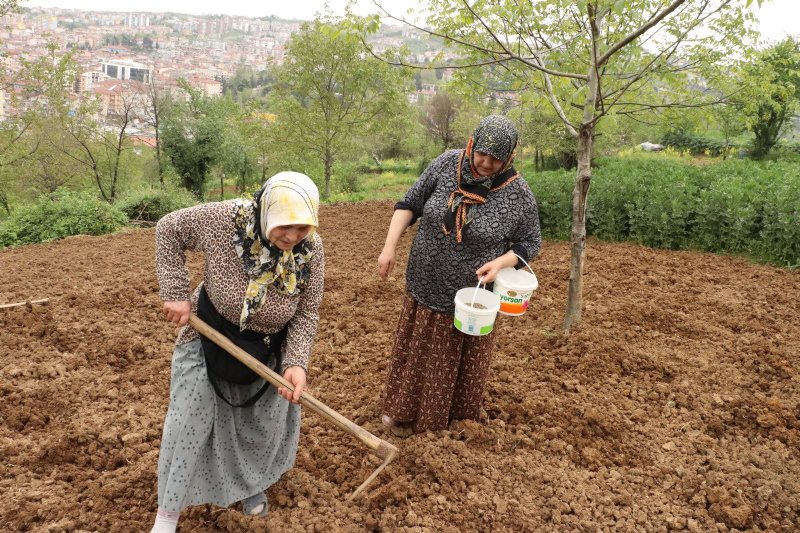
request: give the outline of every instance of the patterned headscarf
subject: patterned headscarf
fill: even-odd
[[[255,195],[253,200],[236,200],[234,212],[234,247],[250,280],[246,290],[244,303],[240,318],[240,329],[245,330],[248,319],[265,303],[267,290],[271,286],[282,294],[295,295],[303,291],[309,276],[309,264],[313,254],[313,231],[291,250],[283,250],[268,241],[269,232],[277,226],[290,225],[310,225],[316,229],[318,225],[319,194],[316,186],[311,179],[302,174],[294,172],[282,172],[270,178]]]
[[[505,117],[491,114],[480,121],[459,160],[457,170],[457,189],[450,195],[442,229],[446,236],[455,233],[456,242],[462,242],[463,229],[471,220],[468,216],[468,205],[485,204],[489,193],[504,187],[519,177],[513,166],[516,145],[518,140],[517,130],[513,123]],[[480,176],[474,166],[474,152],[489,154],[504,163],[498,172],[490,176]]]

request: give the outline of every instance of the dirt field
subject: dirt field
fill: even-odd
[[[271,509],[268,519],[244,518],[236,508],[194,507],[183,513],[178,531],[402,532],[703,531],[799,531],[800,519],[800,272],[750,264],[744,260],[707,254],[658,251],[635,246],[590,242],[588,247],[583,325],[567,337],[559,333],[566,298],[567,244],[547,242],[534,266],[541,283],[525,316],[502,318],[486,396],[487,423],[454,423],[449,430],[401,439],[383,434],[379,419],[379,407],[393,330],[402,297],[409,235],[403,239],[401,266],[390,283],[378,280],[375,264],[391,214],[389,202],[323,207],[321,221],[328,261],[322,318],[311,365],[311,393],[339,412],[400,447],[401,454],[358,502],[344,499],[377,465],[363,444],[307,410],[296,466],[269,490]],[[169,364],[175,330],[161,318],[153,261],[153,229],[101,237],[76,237],[53,243],[0,251],[0,304],[49,296],[50,304],[0,311],[0,531],[148,532],[156,509],[156,466],[161,428],[168,401]],[[197,256],[191,258],[195,279],[201,264]]]

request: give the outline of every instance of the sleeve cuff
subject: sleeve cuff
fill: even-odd
[[[394,207],[395,210],[401,209],[411,211],[413,215],[412,219],[409,224],[410,227],[412,225],[421,217],[422,213],[418,213],[410,204],[402,200],[396,203]]]
[[[511,246],[510,250],[518,256],[517,259],[516,269],[525,268],[525,262],[530,263],[530,259],[527,255],[527,253],[524,246],[520,244],[516,244]]]
[[[304,369],[307,375],[308,373],[308,358],[303,359],[298,357],[288,356],[281,362],[281,373],[284,373],[288,367],[294,366],[298,366]]]

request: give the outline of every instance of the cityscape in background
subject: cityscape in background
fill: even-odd
[[[93,95],[98,98],[101,115],[115,115],[126,100],[124,93],[134,90],[145,92],[147,84],[161,90],[177,90],[180,79],[209,96],[222,95],[226,81],[240,69],[250,69],[257,72],[283,63],[286,45],[291,36],[306,21],[232,16],[201,16],[172,13],[129,13],[82,11],[52,8],[30,8],[21,13],[12,13],[0,18],[0,38],[3,68],[9,79],[22,68],[22,60],[32,61],[51,54],[54,45],[58,54],[70,53],[78,67],[73,87],[64,88],[76,99]],[[411,50],[410,61],[425,63],[442,53],[442,49],[420,32],[407,28],[384,26],[373,38],[371,44],[377,53],[404,44]],[[0,120],[18,113],[19,99],[14,98],[14,86],[10,84],[0,89]],[[416,102],[434,93],[433,85],[418,85],[414,93],[408,95],[410,101]],[[444,72],[438,77],[446,79],[450,73]]]

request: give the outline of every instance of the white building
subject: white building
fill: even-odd
[[[103,81],[107,80],[109,77],[104,73],[100,71],[87,71],[81,73],[76,79],[76,85],[75,92],[79,93],[92,90],[94,86]]]
[[[129,27],[146,27],[150,26],[150,15],[143,13],[129,13],[125,15],[125,25]]]
[[[109,60],[102,62],[101,71],[109,78],[124,80],[134,80],[143,83],[150,83],[152,75],[152,68],[136,62],[127,60]]]

